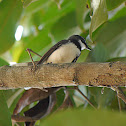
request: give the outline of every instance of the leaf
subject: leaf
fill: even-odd
[[[39,21],[40,23],[41,21],[42,26],[44,23],[44,26],[47,25],[46,27],[48,27],[52,25],[54,23],[60,18],[63,16],[64,16],[69,12],[73,11],[75,7],[75,3],[74,2],[65,0],[62,5],[62,8],[60,9],[58,9],[56,3],[54,1],[40,0],[38,1],[37,1],[32,4],[26,8],[24,13],[26,14],[24,15],[28,15],[28,16],[32,14],[32,16],[36,17],[36,13],[39,13],[40,15],[40,17],[38,17]]]
[[[77,90],[75,90],[74,94],[76,99],[75,100],[79,101],[75,103],[78,105],[84,104],[85,100],[86,101],[84,97],[83,98],[82,94],[79,94],[81,93]],[[86,86],[80,85],[79,84],[78,88],[82,93],[83,91],[83,93],[87,98],[87,91]],[[76,97],[77,95],[77,99]],[[80,102],[80,103],[79,104],[79,102]]]
[[[68,92],[66,89],[65,94],[64,100],[62,104],[58,109],[59,110],[68,109],[66,108],[73,107],[73,104],[71,99],[69,95],[69,90]]]
[[[53,26],[51,32],[54,37],[55,40],[58,41],[65,39],[69,37],[74,34],[80,34],[81,30],[80,32],[79,26],[78,28],[76,21],[75,12],[74,10],[73,12],[69,13],[56,22]]]
[[[91,87],[89,88],[88,88],[91,94],[91,98],[93,95],[95,102],[96,102],[99,109],[106,108],[114,109],[118,109],[118,104],[116,94],[114,91],[109,88],[104,88],[104,90],[103,94],[101,93],[102,89],[103,88]],[[114,104],[113,106],[111,105]]]
[[[82,30],[84,31],[84,20],[89,9],[85,6],[87,6],[87,0],[75,0],[76,4],[76,17],[77,23]]]
[[[56,125],[63,126],[84,126],[82,125],[89,126],[113,126],[111,125],[118,126],[124,126],[125,124],[125,120],[126,116],[125,113],[120,113],[112,111],[98,110],[97,111],[91,110],[86,109],[86,110],[81,109],[77,110],[73,109],[75,110],[71,109],[73,110],[60,111],[62,112],[55,113],[51,115],[51,116],[47,118],[43,121],[41,121],[40,126],[51,126],[49,125],[56,126]]]
[[[13,57],[13,62],[18,62],[19,58],[21,54],[24,49],[24,45],[22,41],[16,41],[14,45],[13,46],[10,51],[11,51],[12,59]]]
[[[97,42],[98,44],[98,42],[103,43],[103,44],[110,54],[111,58],[114,57],[118,57],[122,56],[122,57],[126,55],[126,49],[125,51],[126,44],[125,39],[126,41],[126,27],[125,23],[126,21],[126,17],[121,17],[123,18],[120,18],[116,20],[107,22],[104,24],[94,32],[93,39],[93,41]]]
[[[94,0],[92,1],[93,13],[93,17],[92,15],[90,30],[89,29],[90,38],[92,38],[92,33],[101,25],[108,20],[108,14],[106,4],[106,0]]]
[[[24,90],[25,89],[11,89],[9,90],[3,90],[4,95],[7,102],[8,107],[11,114],[12,114],[14,109],[16,105]]]
[[[7,105],[3,92],[4,91],[0,91],[0,125],[3,126],[11,126],[11,116],[8,108]]]
[[[9,63],[4,60],[5,59],[0,58],[0,66],[9,65]]]
[[[55,92],[61,88],[51,88],[47,89],[46,88],[47,92],[44,91],[36,88],[32,88],[28,90],[22,95],[22,96],[19,100],[14,110],[13,114],[16,115],[22,111],[22,109],[28,105],[29,105],[34,102],[37,101],[42,100],[46,98],[50,95],[54,93]]]
[[[64,89],[62,89],[58,91],[57,90],[56,95],[57,100],[54,110],[56,110],[60,107],[58,106],[61,106],[63,102],[65,96]]]
[[[37,105],[36,105],[30,109],[28,111],[24,112],[25,116],[31,117],[34,118],[38,118],[39,119],[44,117],[48,115],[52,110],[56,102],[56,97],[55,93],[54,93],[50,95],[46,98],[39,101]],[[26,125],[30,126],[34,125],[35,122],[25,122]]]
[[[107,8],[109,11],[113,9],[114,9],[120,5],[124,2],[126,1],[124,0],[106,0]]]
[[[17,25],[17,23],[21,15],[23,8],[22,9],[22,4],[20,0],[8,0],[10,1],[3,0],[0,4],[0,54],[1,54],[8,50],[13,45],[15,41],[15,37],[14,37]]]
[[[111,21],[114,21],[122,17],[125,17],[126,15],[126,7],[121,8],[117,13],[116,11],[116,14],[112,17]]]
[[[85,62],[85,61],[89,54],[89,50],[83,50],[81,53],[81,54],[78,59],[77,61],[78,63],[81,62]]]
[[[18,114],[21,114],[21,111],[29,105],[35,102],[36,100],[38,103],[36,105],[24,112],[24,113],[26,117],[23,118],[32,117],[32,119],[39,120],[39,119],[44,117],[48,115],[53,109],[55,104],[56,104],[56,92],[62,88],[63,87],[58,87],[56,88],[50,88],[44,89],[47,91],[45,91],[35,88],[30,89],[25,92],[19,100],[17,104],[15,109],[14,110],[12,119],[14,120],[17,119],[15,120],[21,119],[18,116]],[[34,121],[35,122],[30,122],[26,121],[25,123],[28,125],[32,125],[36,122]]]
[[[104,62],[109,59],[109,56],[110,54],[105,46],[101,43],[97,43],[94,49],[92,49],[92,51],[90,53],[88,58],[87,59],[88,62]]]

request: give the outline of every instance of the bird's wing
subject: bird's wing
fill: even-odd
[[[62,45],[67,43],[69,41],[67,40],[61,40],[61,41],[57,43],[46,52],[37,64],[40,64],[45,62],[52,53]]]

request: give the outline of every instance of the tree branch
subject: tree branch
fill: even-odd
[[[32,70],[33,66],[29,65],[30,66],[6,66],[0,67],[0,88],[1,90],[5,89],[24,88],[24,87],[41,88],[53,87],[62,86],[75,86],[79,85],[96,86],[108,86],[106,87],[115,86],[126,86],[126,63],[122,62],[118,62],[110,63],[111,62],[103,63],[97,63],[93,62],[95,63],[80,63],[60,64],[44,64],[38,65],[37,70]]]

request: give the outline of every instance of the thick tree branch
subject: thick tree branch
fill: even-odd
[[[6,66],[0,67],[0,89],[6,89],[23,88],[25,87],[40,88],[54,87],[61,86],[71,86],[71,85],[75,86],[79,85],[96,86],[126,86],[126,63],[122,62],[106,63],[97,63],[93,62],[95,63],[81,63],[61,64],[53,64],[39,65],[36,70],[32,70],[33,66]]]

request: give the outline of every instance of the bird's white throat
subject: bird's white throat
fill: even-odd
[[[86,49],[86,47],[84,43],[80,40],[78,42],[80,43],[81,49],[82,50]]]

